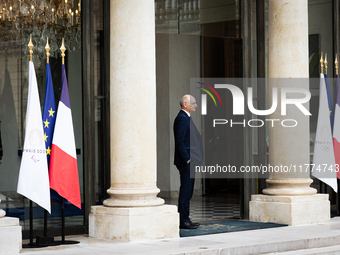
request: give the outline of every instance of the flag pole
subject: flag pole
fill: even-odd
[[[29,219],[30,231],[29,230],[30,236],[30,243],[26,246],[28,247],[23,246],[26,248],[36,248],[33,242],[33,204],[32,200],[29,199],[29,211],[30,215]],[[28,45],[30,57],[29,55],[29,61],[33,61],[33,48],[34,46],[32,42],[32,34],[30,34],[30,40]]]
[[[62,200],[62,244],[65,244],[65,207],[64,203],[65,201],[63,197]],[[60,49],[62,58],[62,64],[63,66],[65,62],[64,60],[66,48],[64,44],[64,38],[62,38],[62,44]]]
[[[48,41],[48,36],[47,38],[47,42],[45,47],[47,59],[46,57],[46,63],[49,63],[49,59],[50,53],[49,54],[50,49]]]
[[[29,218],[29,222],[30,230],[29,229],[30,240],[29,244],[25,245],[22,246],[25,248],[35,248],[33,241],[33,204],[32,200],[28,199],[29,201],[29,214],[30,214]],[[28,45],[30,57],[29,55],[29,61],[32,61],[33,59],[33,55],[32,57],[33,52],[33,48],[34,46],[32,42],[32,33],[30,36],[30,40]]]
[[[48,41],[48,36],[47,38],[47,42],[45,47],[46,53],[46,82],[45,99],[44,106],[43,117],[42,121],[46,124],[44,120],[46,114],[47,106],[50,102],[51,99],[47,96],[50,92],[49,89],[49,78],[51,78],[48,74],[50,73],[49,60],[50,52],[49,54],[50,49]],[[43,236],[37,236],[36,241],[36,245],[40,247],[44,247],[57,245],[54,241],[54,237],[52,236],[48,236],[47,233],[47,211],[45,208],[44,213],[44,227]],[[49,152],[49,148],[48,144],[46,144],[48,142],[47,138],[51,136],[49,132],[47,137],[46,133],[45,130],[46,125],[44,128],[44,138],[46,143],[45,144],[46,153],[47,165],[47,171],[49,171],[49,166],[48,168],[49,160],[48,156]],[[54,128],[54,124],[52,127],[52,123],[48,122],[46,118],[46,122],[50,124],[51,129]],[[49,201],[52,198],[48,197]],[[53,103],[54,101],[54,94],[53,96]],[[53,87],[52,85],[52,89],[53,91]],[[52,111],[52,107],[51,110],[49,111]],[[48,125],[47,128],[49,128]]]
[[[33,247],[33,204],[31,200],[30,201],[30,242],[29,246],[32,247]],[[33,48],[34,46],[32,42],[32,34],[30,34],[30,40],[28,46],[30,55],[29,57],[29,61],[33,61]]]
[[[33,204],[31,200],[30,201],[30,241],[29,246],[32,247],[33,247]]]
[[[28,45],[30,56],[29,57],[29,61],[33,61],[33,55],[32,57],[33,52],[33,48],[34,46],[32,42],[32,33],[30,36],[30,40]]]
[[[65,200],[66,199],[62,198],[62,244],[65,244]]]
[[[336,76],[338,76],[338,66],[337,53],[336,56],[335,62],[336,70]]]
[[[319,73],[323,74],[323,70],[324,64],[323,66],[324,61],[323,60],[323,52],[321,52],[321,58],[320,60],[321,72]],[[322,184],[321,180],[319,186],[320,190],[320,194],[322,191]]]
[[[64,245],[71,244],[75,244],[80,243],[77,241],[69,241],[71,240],[65,241],[65,199],[66,198],[62,197],[62,239],[61,244],[66,244]],[[64,60],[66,48],[64,44],[64,38],[62,38],[62,44],[60,49],[62,58],[62,65],[64,65],[65,64],[65,60]]]
[[[63,66],[65,63],[64,59],[65,55],[66,48],[64,44],[64,38],[62,38],[62,44],[60,49],[61,51],[62,61]]]
[[[328,81],[327,83],[328,73],[327,75],[328,68],[327,53],[325,53],[325,57],[324,64],[325,69],[324,76],[325,74],[324,78],[325,76],[326,89],[327,87],[327,85]],[[324,192],[327,193],[327,186],[324,182],[324,186],[325,190]],[[333,129],[333,127],[331,124],[331,129]]]
[[[320,67],[321,65],[321,73],[323,73],[323,61],[324,63],[323,58],[323,52],[321,52]]]
[[[327,57],[327,53],[325,53],[325,62],[324,60],[325,68],[325,75],[327,75],[328,65]]]
[[[44,210],[44,235],[46,238],[47,234],[47,210]],[[46,53],[47,59],[46,57],[46,61],[47,65],[49,63],[49,59],[50,53],[49,54],[50,49],[48,41],[48,36],[47,38],[47,42],[45,47]]]
[[[340,88],[339,89],[338,78],[338,64],[337,53],[335,59],[335,63],[336,79],[336,89],[337,93],[338,91]],[[338,199],[338,217],[340,214],[340,195],[338,191],[337,195]],[[338,184],[338,188],[340,184],[340,182],[339,177],[337,180]]]

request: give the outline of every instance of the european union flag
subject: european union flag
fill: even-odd
[[[46,152],[48,167],[49,168],[50,159],[51,155],[51,150],[53,138],[55,124],[56,118],[56,112],[57,114],[54,94],[53,85],[51,71],[49,63],[47,63],[46,66],[46,81],[45,98],[42,121],[43,121],[44,135]],[[51,197],[55,198],[60,204],[61,198],[55,191],[51,189],[50,192]],[[67,201],[65,201],[66,205]]]
[[[46,151],[48,165],[49,165],[51,153],[51,149],[54,130],[56,115],[56,107],[54,94],[53,85],[50,67],[49,63],[47,63],[46,66],[46,82],[45,99],[43,113],[42,117],[43,121],[44,132],[44,136]]]
[[[330,121],[332,130],[333,132],[333,128],[334,116],[333,105],[331,96],[330,89],[328,81],[328,76],[329,75],[325,74],[325,80],[327,93],[328,103],[329,111]]]

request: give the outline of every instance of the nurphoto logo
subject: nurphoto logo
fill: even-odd
[[[206,88],[198,87],[197,88],[207,93],[205,94],[201,94],[201,115],[207,115],[208,108],[207,99],[207,95],[210,96],[216,106],[218,105],[214,95],[218,98],[221,106],[223,106],[220,96],[215,89],[226,89],[231,92],[233,104],[232,105],[232,115],[244,115],[245,111],[245,97],[242,90],[235,85],[227,84],[215,84],[214,87],[205,83],[197,82]],[[311,94],[309,90],[303,88],[293,87],[280,87],[280,102],[281,116],[287,116],[287,105],[292,105],[296,106],[296,109],[301,111],[306,116],[310,116],[312,115],[303,104],[308,103],[311,98]],[[245,118],[242,122],[236,122],[230,119],[213,118],[213,128],[217,125],[225,125],[229,123],[231,127],[238,125],[246,126],[246,124],[250,127],[262,127],[267,121],[273,128],[276,122],[280,122],[283,127],[294,127],[298,125],[297,120],[293,119],[267,119],[264,121],[260,119],[251,119],[246,122]],[[264,116],[268,116],[276,111],[279,103],[278,88],[273,86],[272,91],[271,105],[269,109],[263,110],[256,109],[253,102],[253,87],[247,87],[247,105],[250,112],[255,115]],[[290,98],[289,95],[299,95],[301,98]],[[208,89],[209,89],[213,92],[211,93]]]

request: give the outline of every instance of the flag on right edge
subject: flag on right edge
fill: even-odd
[[[50,184],[50,188],[54,190],[62,197],[81,209],[81,203],[79,183],[78,170],[77,163],[75,142],[71,109],[68,90],[65,68],[65,64],[62,64],[62,86],[60,99],[58,107],[54,133],[53,137],[49,171]]]
[[[319,108],[315,142],[314,148],[314,152],[313,163],[311,171],[312,175],[328,185],[337,193],[337,181],[335,169],[335,161],[333,145],[331,128],[329,116],[330,115],[327,94],[325,81],[324,76],[321,72],[320,77],[320,91]]]
[[[336,84],[337,92],[335,108],[334,120],[333,133],[333,141],[335,160],[336,164],[339,164],[340,167],[340,90],[339,86],[338,73],[336,76]],[[337,172],[337,178],[340,179],[340,172]]]

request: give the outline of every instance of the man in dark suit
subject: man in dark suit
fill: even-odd
[[[190,211],[189,203],[193,195],[195,176],[195,166],[203,164],[203,152],[201,142],[201,136],[195,125],[191,119],[191,113],[194,112],[197,106],[195,98],[189,95],[182,96],[180,103],[181,109],[174,121],[175,154],[174,163],[176,166],[180,173],[180,183],[181,181],[178,203],[178,211],[180,214],[180,228],[194,229],[199,227],[199,223],[192,223],[189,217]]]

